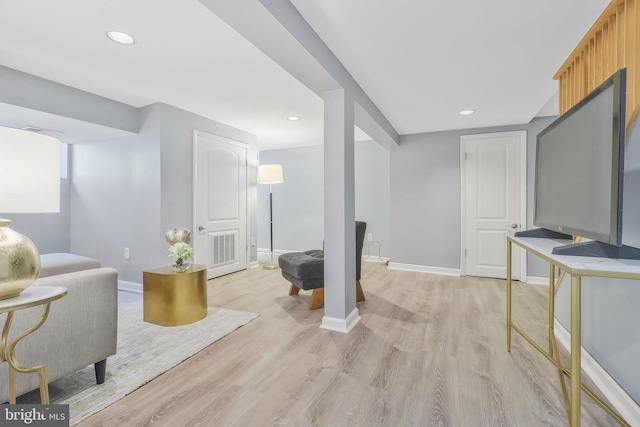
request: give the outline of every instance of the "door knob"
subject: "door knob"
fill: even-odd
[[[512,225],[511,223],[511,228],[514,229],[518,228],[518,224],[517,223],[513,223]]]
[[[205,230],[205,227],[201,226],[199,226],[198,229],[199,232],[201,232]]]

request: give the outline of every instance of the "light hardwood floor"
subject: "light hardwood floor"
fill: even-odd
[[[288,296],[289,285],[278,272],[257,268],[211,280],[208,286],[209,305],[258,313],[259,317],[108,408],[81,423],[80,427],[99,426],[343,426],[568,426],[555,368],[515,333],[511,353],[506,351],[505,324],[505,281],[468,277],[455,277],[388,270],[383,264],[363,263],[362,285],[367,300],[357,305],[362,320],[349,335],[319,329],[324,310],[308,310],[310,292],[301,292],[299,296]],[[546,287],[514,283],[514,320],[542,344],[546,342]],[[583,396],[582,426],[615,426],[615,422]]]

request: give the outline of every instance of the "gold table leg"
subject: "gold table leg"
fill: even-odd
[[[512,242],[509,240],[507,240],[507,276],[506,280],[507,292],[506,310],[507,346],[507,351],[510,352],[511,348],[511,324],[512,292]]]
[[[555,302],[554,298],[566,273],[564,270],[558,270],[558,278],[554,284],[556,266],[550,264],[549,293],[549,351],[545,350],[516,325],[512,323],[511,268],[511,241],[507,240],[507,350],[510,351],[511,345],[511,330],[514,330],[554,365],[556,366],[562,389],[565,407],[571,427],[580,426],[581,390],[597,404],[619,424],[624,427],[631,427],[622,417],[615,412],[592,391],[581,382],[581,276],[571,276],[571,370],[564,368],[561,363],[557,340],[554,329],[555,309]],[[571,389],[571,398],[570,400],[564,376],[569,377]]]
[[[555,266],[550,263],[549,278],[549,302],[548,300],[549,307],[548,312],[549,344],[549,352],[552,357],[554,354],[554,346],[553,344],[555,336],[554,328],[555,306]]]
[[[46,369],[44,365],[33,367],[26,367],[20,364],[15,358],[15,348],[18,342],[28,335],[34,332],[44,323],[48,316],[51,303],[43,304],[43,308],[41,316],[34,326],[18,335],[7,345],[9,331],[13,320],[14,312],[8,312],[4,327],[2,333],[0,345],[0,360],[8,362],[9,366],[9,388],[10,404],[16,404],[15,376],[15,372],[26,373],[38,372],[39,377],[41,404],[50,404],[49,399],[48,386],[46,378]]]
[[[556,291],[555,282],[555,265],[550,263],[549,278],[549,356],[554,357],[555,362],[562,390],[565,409],[569,418],[570,416],[570,402],[567,389],[557,343],[557,339],[555,335],[554,325],[555,313],[555,295]]]
[[[580,427],[581,397],[581,276],[576,276],[572,275],[571,278],[571,375],[571,404],[570,423],[571,427]]]

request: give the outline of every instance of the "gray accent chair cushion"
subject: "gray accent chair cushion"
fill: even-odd
[[[280,255],[278,259],[279,264],[283,277],[303,290],[316,289],[324,286],[324,250],[311,250],[303,252],[297,252]]]
[[[303,252],[296,252],[283,254],[278,257],[278,261],[283,277],[302,290],[310,290],[324,287],[324,250],[310,250]],[[356,221],[356,281],[359,281],[361,277],[361,268],[363,244],[367,225],[366,222]]]

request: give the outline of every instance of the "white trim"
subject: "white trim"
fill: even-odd
[[[275,254],[279,254],[277,255],[288,253],[299,252],[303,252],[300,250],[290,250],[278,249],[274,249],[273,252]],[[260,253],[264,253],[270,255],[271,250],[269,249],[271,248],[257,248],[257,252]]]
[[[509,136],[506,134],[511,134],[514,136],[520,136],[520,225],[521,229],[526,229],[527,221],[527,205],[526,207],[527,196],[527,130],[520,130],[516,131],[496,132],[491,133],[462,135],[460,137],[460,154],[461,190],[460,194],[461,208],[460,213],[461,217],[460,228],[461,232],[460,249],[460,275],[466,276],[466,256],[465,252],[466,244],[466,161],[465,157],[466,153],[466,144],[468,140],[498,136]],[[520,275],[519,279],[522,280],[527,277],[527,260],[526,251],[520,250]]]
[[[615,409],[625,420],[629,424],[633,426],[640,426],[640,407],[584,348],[581,348],[581,367]],[[558,341],[568,352],[570,348],[571,335],[557,319],[554,319],[554,329]]]
[[[251,261],[249,265],[249,269],[251,269],[259,267],[260,265],[258,261]]]
[[[520,222],[520,230],[527,230],[527,142],[528,134],[527,130],[522,130],[520,152]],[[528,269],[528,262],[527,251],[520,249],[520,280],[526,280]]]
[[[543,285],[548,286],[549,284],[549,278],[545,277],[533,276],[527,276],[526,278],[526,282],[527,284],[538,285]]]
[[[463,139],[463,136],[460,136],[459,143],[459,155],[461,184],[460,199],[460,276],[466,276],[466,173],[466,139]]]
[[[118,290],[139,294],[143,294],[143,284],[135,282],[126,281],[120,280],[118,280]]]
[[[352,312],[345,319],[323,316],[322,321],[320,328],[323,329],[337,332],[346,333],[350,332],[356,324],[360,322],[361,318],[359,315],[357,308],[354,308]]]
[[[368,259],[364,253],[361,258],[363,262],[388,263],[391,259],[388,257],[369,254]],[[258,259],[261,255],[264,257],[270,257],[271,250],[268,248],[257,248]],[[292,250],[278,249],[274,249],[273,253],[278,256],[286,253],[303,252],[300,250]]]
[[[388,264],[390,263],[390,259],[389,257],[385,257],[374,255],[370,255],[367,259],[367,257],[363,255],[362,257],[362,261],[365,262],[381,263],[389,265]]]
[[[410,271],[426,273],[446,275],[453,276],[460,276],[462,272],[458,269],[419,265],[391,262],[387,265],[389,269],[394,270]]]

